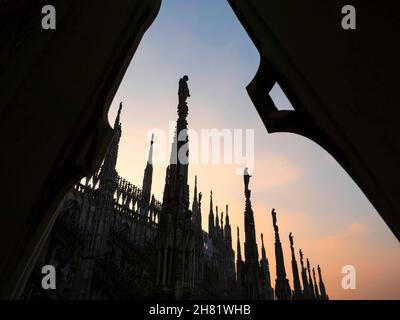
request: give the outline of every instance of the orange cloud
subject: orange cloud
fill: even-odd
[[[357,222],[353,222],[348,228],[341,232],[336,234],[330,235],[318,241],[315,245],[316,249],[323,251],[330,250],[338,248],[342,248],[345,244],[352,243],[357,239],[367,234],[368,234],[369,230],[367,226]]]

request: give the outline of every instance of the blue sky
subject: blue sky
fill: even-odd
[[[198,131],[203,128],[255,129],[255,167],[250,185],[258,238],[261,231],[265,235],[273,280],[275,276],[272,226],[270,212],[272,208],[276,208],[284,247],[287,274],[291,275],[287,233],[293,232],[297,249],[301,247],[312,263],[319,263],[326,275],[327,288],[333,298],[400,298],[400,292],[397,286],[400,282],[400,249],[397,241],[361,191],[332,157],[316,144],[303,137],[285,133],[268,134],[249,98],[245,89],[258,68],[259,56],[255,47],[225,0],[164,0],[157,19],[145,34],[120,86],[110,110],[109,119],[113,123],[119,101],[125,102],[122,117],[122,136],[118,164],[118,173],[140,187],[147,153],[148,142],[146,137],[153,128],[168,130],[168,121],[176,121],[177,88],[178,78],[188,73],[191,96],[188,100],[189,107],[188,126]],[[232,226],[239,225],[243,235],[243,218],[244,202],[242,177],[235,175],[231,165],[215,165],[191,165],[189,182],[192,188],[195,174],[199,174],[199,188],[203,195],[203,228],[207,229],[208,195],[212,187],[215,201],[222,208],[229,203]],[[341,267],[347,264],[355,265],[358,273],[358,290],[343,290],[340,285]],[[161,199],[166,164],[155,164],[153,190],[157,198]],[[285,108],[290,107],[282,92],[275,87],[271,93],[276,103]]]

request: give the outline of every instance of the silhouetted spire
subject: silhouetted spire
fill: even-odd
[[[319,280],[320,296],[322,300],[327,300],[328,298],[325,287],[322,277],[321,269],[319,265],[317,267],[319,278]]]
[[[118,126],[119,128],[120,124],[120,118],[122,107],[122,103],[121,101],[118,109],[117,114],[117,115],[115,119],[114,126],[114,130],[117,129]]]
[[[287,277],[286,279],[286,274],[284,262],[284,258],[281,244],[279,234],[279,229],[277,225],[277,222],[275,209],[272,209],[273,224],[275,232],[275,245],[276,267],[276,275],[275,290],[275,294],[278,300],[291,300],[291,291]]]
[[[221,232],[223,238],[224,232],[223,217],[224,216],[223,212],[221,212],[221,221],[220,219],[221,223]]]
[[[269,263],[266,255],[266,251],[264,245],[264,240],[262,232],[261,234],[261,241],[262,247],[261,251],[262,255],[261,266],[263,272],[262,273],[264,279],[262,279],[265,283],[265,289],[264,287],[265,295],[265,299],[269,300],[273,300],[274,298],[274,292],[271,285],[270,271],[269,267]]]
[[[246,200],[245,201],[244,223],[245,227],[245,262],[247,295],[247,299],[258,299],[258,293],[260,292],[259,271],[258,250],[256,240],[256,235],[253,211],[252,210],[250,197],[251,195],[251,190],[248,188],[251,176],[250,176],[246,167],[244,170],[244,191]]]
[[[304,262],[303,258],[304,258],[302,250],[300,248],[299,252],[301,265],[301,271],[303,287],[303,299],[312,299],[313,295],[310,287],[309,282],[307,278],[307,270],[305,266],[304,267]]]
[[[191,217],[189,209],[188,163],[188,142],[187,121],[188,107],[186,101],[188,94],[187,82],[188,78],[184,76],[179,83],[179,101],[177,109],[178,117],[176,124],[175,133],[171,153],[168,175],[164,190],[164,198],[157,230],[157,263],[156,284],[163,292],[167,292],[176,299],[181,299],[184,289],[193,284],[192,270],[192,266],[185,262],[186,257],[184,244],[188,241],[188,234],[185,230],[191,225]],[[162,263],[167,260],[171,262],[168,264]],[[177,265],[185,267],[183,268],[176,268]],[[181,97],[185,97],[184,101]]]
[[[241,253],[241,247],[240,240],[239,227],[237,227],[237,248],[236,267],[236,274],[238,285],[239,291],[241,291],[245,283],[244,282],[245,279],[244,278],[243,271],[244,273],[244,264]]]
[[[242,260],[241,252],[240,237],[239,231],[239,227],[237,227],[237,258],[238,262],[240,260]]]
[[[117,177],[116,166],[117,162],[119,145],[121,134],[121,127],[120,118],[122,107],[122,102],[121,102],[118,110],[114,125],[114,134],[104,159],[102,166],[101,166],[99,175],[100,189],[104,192],[108,193],[113,194],[117,184]]]
[[[232,243],[231,226],[229,220],[228,204],[226,206],[225,225],[223,230],[224,234],[224,243],[226,252],[225,254],[227,274],[228,279],[235,280],[235,269],[234,252],[232,248]]]
[[[214,222],[213,205],[213,200],[212,195],[213,193],[211,189],[210,194],[210,205],[209,218],[208,229],[209,237],[212,239],[214,236]]]
[[[144,216],[145,215],[150,201],[151,193],[152,182],[153,168],[152,160],[153,152],[154,134],[152,134],[152,136],[149,149],[147,162],[145,167],[143,180],[142,187],[142,191],[141,212]]]
[[[121,127],[120,118],[122,107],[122,103],[121,101],[116,117],[114,127],[114,133],[100,170],[99,175],[98,206],[96,207],[94,223],[90,232],[92,239],[90,246],[96,255],[100,255],[104,252],[113,214],[113,204],[114,194],[118,184],[118,175],[116,169],[118,154],[119,143],[121,135]]]
[[[314,268],[312,269],[313,275],[314,286],[315,292],[315,298],[318,299],[320,298],[319,293],[317,282],[316,279],[315,270]]]
[[[195,177],[195,182],[193,199],[192,206],[192,212],[193,216],[192,220],[194,224],[196,229],[200,232],[201,230],[201,219],[200,206],[198,201],[197,184],[197,174]]]
[[[316,298],[315,297],[315,294],[313,280],[311,276],[311,272],[309,260],[307,257],[307,265],[308,277],[308,281],[310,289],[310,294],[312,299]]]
[[[293,280],[293,284],[294,290],[293,299],[298,300],[300,300],[302,296],[302,292],[300,282],[298,268],[294,250],[293,237],[291,232],[289,236],[292,257],[292,264]]]
[[[219,221],[218,206],[216,206],[216,213],[215,222],[216,236],[218,235],[220,230],[219,230],[220,228]]]
[[[195,181],[194,190],[192,206],[192,212],[194,217],[195,217],[198,205],[197,196],[197,175],[195,175]]]

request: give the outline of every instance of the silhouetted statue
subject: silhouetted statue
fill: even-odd
[[[244,170],[244,178],[245,190],[248,190],[248,187],[251,175],[249,175],[247,166]]]
[[[189,89],[187,83],[187,82],[189,79],[187,75],[184,75],[179,81],[179,90],[178,88],[179,104],[181,105],[186,104],[186,101],[187,97],[190,97]]]
[[[272,209],[272,212],[273,224],[275,232],[278,232],[279,230],[277,224],[276,213],[275,209]]]
[[[303,267],[303,262],[304,264],[303,259],[303,253],[301,249],[299,251],[301,264]]]
[[[294,244],[293,241],[293,236],[291,232],[290,232],[289,236],[290,244],[291,249],[293,249]]]

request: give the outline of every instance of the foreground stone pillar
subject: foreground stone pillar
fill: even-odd
[[[0,298],[10,299],[17,298],[22,290],[51,223],[55,219],[54,212],[68,189],[78,180],[99,167],[112,136],[112,130],[107,121],[107,114],[111,102],[143,34],[155,18],[160,6],[160,0],[93,0],[79,1],[57,0],[50,2],[56,9],[56,30],[43,30],[41,22],[43,15],[41,9],[48,1],[36,0],[14,0],[0,8],[0,40],[2,44],[0,50],[0,135],[1,139],[0,166],[0,179],[2,183],[0,225]]]

